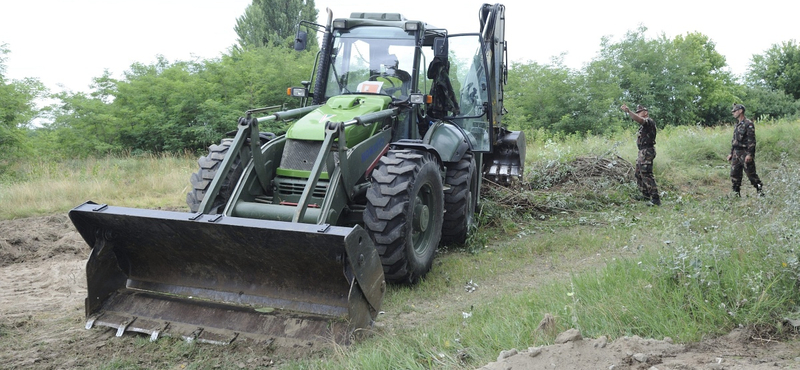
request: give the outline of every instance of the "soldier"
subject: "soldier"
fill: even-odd
[[[654,146],[656,142],[656,125],[653,119],[649,117],[649,113],[646,107],[638,105],[635,113],[630,110],[627,105],[622,104],[621,109],[640,125],[637,135],[637,139],[638,155],[636,164],[635,175],[639,189],[644,196],[643,200],[649,200],[649,205],[661,206],[660,198],[653,172],[653,162],[656,155],[656,151]]]
[[[756,172],[755,158],[756,142],[754,123],[745,117],[745,107],[741,104],[734,104],[731,112],[737,121],[734,129],[731,152],[726,159],[731,162],[730,176],[732,183],[732,188],[735,196],[740,197],[740,188],[742,180],[742,175],[743,169],[750,182],[756,189],[759,196],[763,196],[763,185]]]

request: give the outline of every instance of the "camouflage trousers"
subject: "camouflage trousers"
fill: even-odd
[[[750,163],[746,163],[745,159],[748,154],[746,150],[734,150],[732,154],[730,175],[732,183],[732,190],[739,193],[743,177],[743,172],[746,174],[751,184],[752,185],[757,188],[762,183],[756,171],[755,157]]]
[[[639,189],[646,198],[658,198],[659,194],[656,182],[653,173],[653,163],[656,156],[656,151],[654,147],[644,148],[639,150],[636,164],[635,173],[636,182]]]

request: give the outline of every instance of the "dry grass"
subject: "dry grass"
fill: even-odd
[[[185,207],[185,195],[189,189],[189,178],[196,169],[196,158],[192,155],[161,155],[156,156],[122,157],[111,157],[100,159],[73,160],[61,162],[34,162],[22,164],[16,169],[16,178],[19,180],[0,183],[0,219],[11,219],[64,212],[88,200],[120,206],[143,208],[166,208],[175,209]]]

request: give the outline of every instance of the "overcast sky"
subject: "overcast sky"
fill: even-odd
[[[249,0],[0,0],[0,44],[5,43],[10,52],[6,57],[6,78],[37,77],[54,92],[63,90],[88,91],[92,78],[100,76],[106,68],[118,79],[135,62],[152,64],[160,54],[170,61],[214,58],[226,53],[238,38],[233,30],[236,18],[242,15]],[[647,37],[654,38],[664,33],[668,38],[699,31],[712,39],[718,52],[725,56],[732,72],[739,75],[744,73],[753,54],[763,54],[771,45],[800,38],[797,16],[800,12],[800,2],[791,0],[733,1],[680,0],[668,1],[554,1],[506,0],[507,18],[506,30],[510,60],[517,62],[532,61],[549,64],[552,57],[566,52],[565,63],[572,68],[579,68],[596,56],[600,48],[601,37],[610,36],[613,41],[621,40],[626,33],[642,25],[648,28]],[[399,1],[317,0],[315,4],[324,23],[325,8],[331,8],[335,17],[346,17],[354,11],[403,13],[408,19],[417,19],[455,32],[476,32],[478,27],[478,10],[485,1],[471,0],[403,0]]]

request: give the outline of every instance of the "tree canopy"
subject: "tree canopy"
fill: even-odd
[[[292,47],[298,23],[304,21],[315,23],[318,13],[312,0],[253,0],[252,4],[248,5],[243,15],[237,19],[234,29],[239,37],[238,42],[241,48],[246,49],[251,47],[280,46]],[[316,38],[312,32],[307,40],[312,49],[317,46]]]
[[[714,125],[731,121],[730,106],[734,103],[745,103],[754,117],[782,117],[795,115],[800,109],[797,99],[790,94],[793,79],[789,78],[800,63],[792,59],[800,56],[796,45],[790,42],[773,48],[764,56],[754,56],[753,70],[750,74],[751,84],[743,85],[728,71],[725,57],[716,51],[715,44],[705,35],[695,32],[677,36],[671,39],[663,35],[650,39],[645,36],[646,28],[642,26],[636,30],[630,31],[620,40],[602,38],[599,55],[579,70],[573,70],[563,65],[563,56],[555,58],[547,66],[536,63],[513,63],[510,69],[506,105],[509,109],[508,121],[517,127],[566,134],[604,133],[625,127],[626,117],[620,114],[619,106],[624,103],[629,105],[640,104],[647,106],[658,125]],[[767,83],[766,76],[780,75],[783,79]],[[781,72],[762,73],[766,70]]]
[[[0,170],[2,166],[2,162],[15,155],[19,150],[23,149],[25,131],[40,113],[36,103],[37,98],[45,96],[47,89],[38,79],[32,78],[8,81],[5,76],[6,70],[6,56],[10,51],[6,44],[0,44]]]
[[[193,150],[205,148],[236,128],[237,119],[246,110],[257,107],[298,105],[299,101],[286,95],[286,88],[310,77],[314,54],[299,53],[287,48],[268,46],[246,51],[235,51],[221,58],[199,62],[170,62],[162,57],[150,65],[134,63],[121,80],[114,79],[107,73],[94,80],[92,93],[61,93],[56,96],[62,102],[56,106],[53,123],[45,127],[53,132],[61,150],[81,155],[120,150],[152,152]],[[263,128],[279,132],[286,129],[281,122]]]
[[[775,44],[762,55],[755,55],[752,57],[748,75],[748,80],[751,85],[765,87],[774,91],[782,91],[786,94],[790,95],[795,99],[800,99],[800,45],[794,39],[780,44]]]

